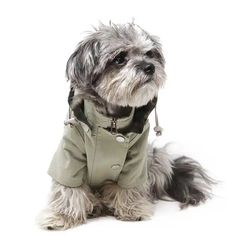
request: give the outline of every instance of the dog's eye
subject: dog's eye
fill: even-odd
[[[146,52],[145,55],[150,58],[155,58],[156,59],[161,63],[163,63],[163,59],[161,53],[159,51],[155,50],[150,50]]]
[[[147,51],[145,55],[150,58],[153,58],[154,56],[154,55],[153,51],[149,50],[150,51]]]
[[[125,63],[126,61],[127,52],[121,52],[114,58],[113,62],[116,64],[121,65]]]

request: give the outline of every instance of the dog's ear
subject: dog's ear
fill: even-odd
[[[97,39],[88,37],[86,39],[79,43],[75,51],[70,57],[67,63],[66,70],[66,74],[67,78],[71,81],[71,85],[74,87],[86,87],[91,83],[95,66],[98,64],[99,58],[99,54],[100,44],[98,40]]]

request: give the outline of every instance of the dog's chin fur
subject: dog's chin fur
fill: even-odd
[[[120,105],[127,106],[127,105],[133,107],[138,107],[143,106],[145,105],[155,97],[156,97],[158,93],[158,89],[155,85],[155,82],[153,81],[150,82],[145,84],[134,92],[133,93],[131,97],[130,95],[129,101],[128,99],[126,103],[124,100],[124,104],[120,104]],[[148,94],[147,92],[148,90]]]
[[[158,92],[158,90],[156,86],[154,81],[151,81],[151,82],[144,84],[141,87],[134,91],[130,93],[120,93],[120,95],[118,90],[115,96],[110,93],[109,93],[107,97],[106,97],[101,94],[99,94],[101,97],[109,103],[113,104],[113,105],[125,107],[127,106],[134,107],[138,107],[143,106],[145,105],[155,97],[157,96]],[[121,84],[120,90],[123,90],[122,86]],[[148,90],[148,94],[147,92]]]
[[[107,111],[115,117],[120,117],[120,113],[126,114],[131,111],[127,108],[122,110],[118,106],[127,107],[139,107],[145,105],[156,96],[159,89],[165,82],[164,59],[158,39],[150,35],[135,24],[113,25],[108,26],[102,25],[79,44],[75,51],[68,60],[66,74],[76,92],[75,99],[80,100],[84,99],[91,100],[105,116]],[[205,172],[200,164],[187,157],[180,157],[172,162],[171,158],[163,149],[159,150],[150,146],[148,154],[148,179],[146,183],[138,188],[132,188],[126,189],[119,186],[115,183],[106,183],[99,189],[93,189],[85,184],[76,188],[65,187],[53,181],[48,207],[40,219],[39,224],[43,229],[66,229],[85,223],[87,218],[107,214],[112,215],[121,220],[135,221],[145,219],[152,215],[154,202],[159,199],[169,198],[180,202],[181,206],[197,205],[211,196],[211,186],[214,182]],[[154,64],[155,71],[149,78],[140,67],[142,62]],[[126,64],[118,67],[114,61],[120,51],[126,51]],[[153,57],[147,56],[147,51],[153,50]]]

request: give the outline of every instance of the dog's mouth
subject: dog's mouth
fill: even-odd
[[[139,84],[138,87],[142,87],[152,82],[153,80],[154,82],[155,77],[153,76],[144,76],[146,77],[142,79]]]
[[[144,86],[147,85],[153,81],[154,81],[154,76],[148,76],[144,79],[140,80],[140,82],[136,84],[137,85],[133,88],[132,93],[133,94],[137,92],[137,90],[142,89],[143,89]]]
[[[149,76],[146,78],[145,79],[142,85],[144,85],[148,83],[149,83],[154,80],[154,77],[153,76]]]

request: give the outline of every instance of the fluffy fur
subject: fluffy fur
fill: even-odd
[[[146,104],[156,96],[159,88],[163,85],[166,76],[164,69],[165,60],[162,53],[161,46],[157,38],[150,35],[135,24],[129,24],[125,25],[100,25],[98,29],[87,36],[82,42],[78,44],[77,48],[68,60],[66,72],[69,79],[74,87],[78,88],[78,98],[88,99],[94,102],[101,110],[112,105],[117,107],[134,106],[138,107]],[[153,64],[157,73],[151,75],[143,73],[142,67],[149,63]],[[118,63],[123,58],[124,62]]]
[[[157,96],[158,91],[166,79],[164,68],[165,62],[160,44],[157,38],[152,36],[135,24],[118,25],[111,24],[107,25],[101,25],[87,36],[77,47],[75,51],[70,57],[67,64],[66,73],[75,91],[72,107],[83,99],[91,100],[95,105],[98,111],[106,115],[119,118],[127,116],[130,112],[132,107],[141,107]],[[65,229],[85,223],[87,218],[107,214],[112,215],[121,220],[135,221],[149,218],[153,213],[153,205],[156,200],[167,198],[179,201],[182,207],[199,204],[211,196],[210,191],[210,185],[214,182],[207,175],[199,163],[187,157],[181,157],[173,161],[164,150],[151,147],[148,153],[148,181],[138,188],[123,189],[115,183],[106,183],[99,189],[92,189],[86,185],[76,188],[65,187],[54,181],[52,187],[48,206],[41,218],[39,223],[42,228],[49,229]]]
[[[84,185],[77,188],[69,188],[61,185],[53,181],[52,187],[49,198],[48,209],[45,210],[39,220],[41,227],[49,229],[62,229],[64,230],[86,222],[88,215],[89,217],[100,215],[102,207],[101,202],[94,196],[89,187],[90,186]]]

